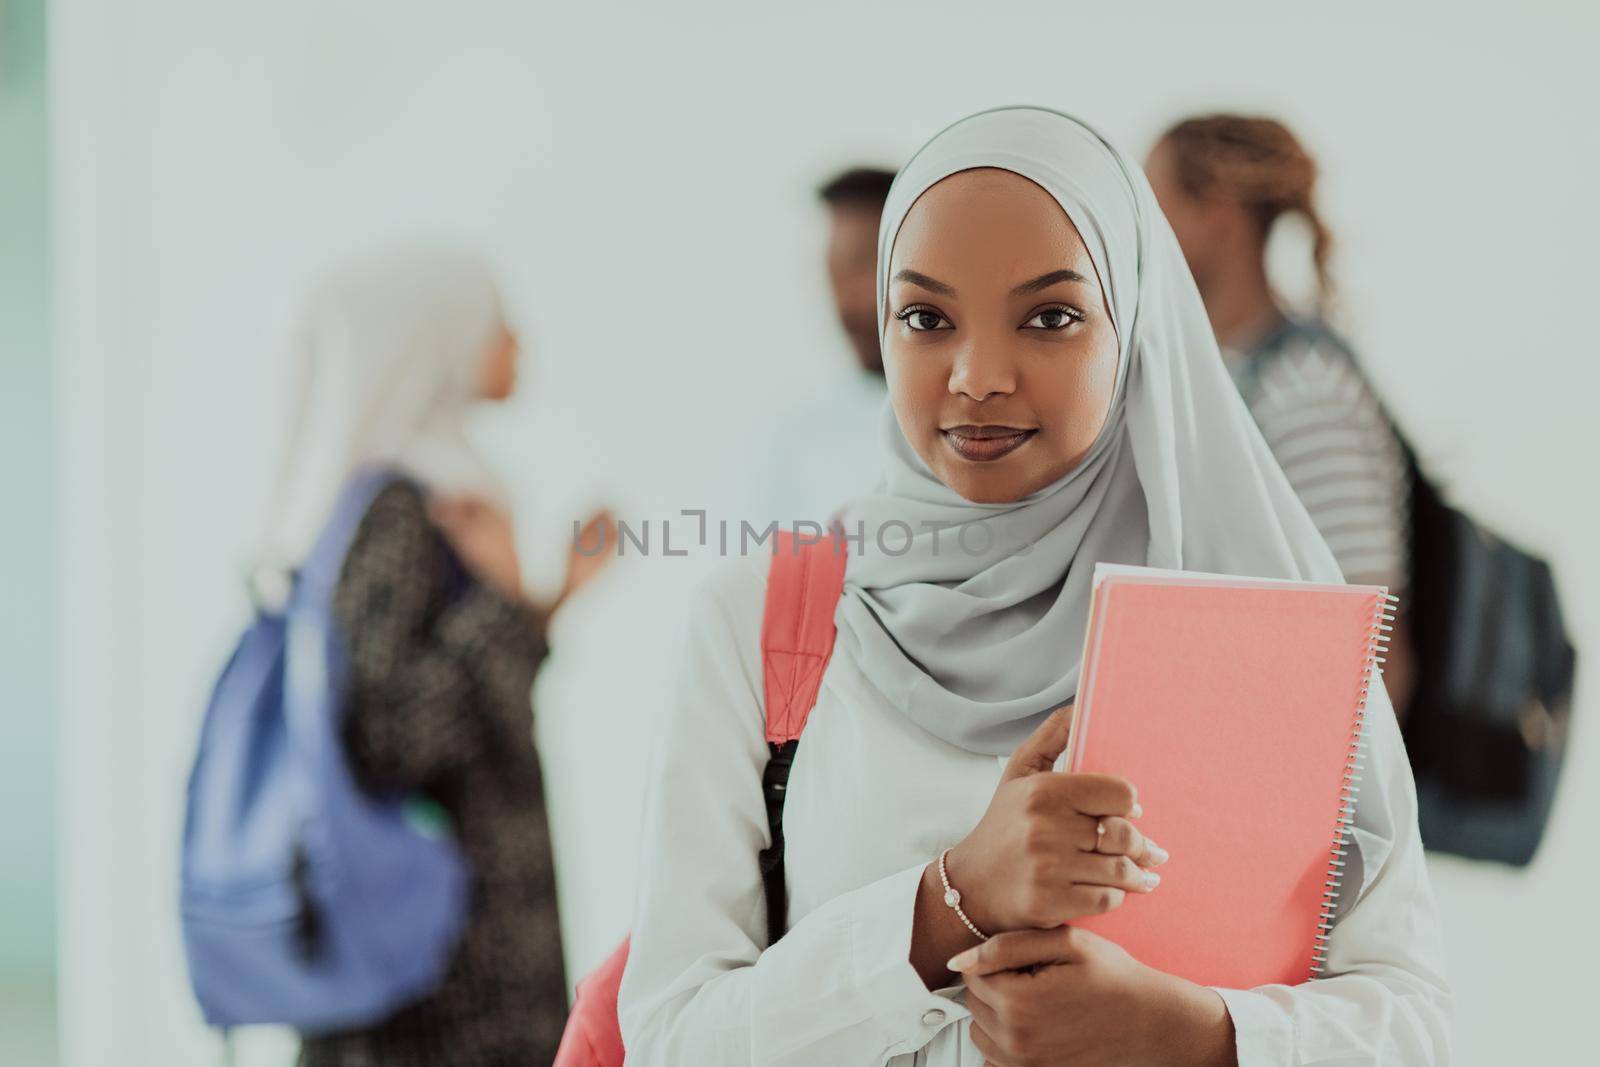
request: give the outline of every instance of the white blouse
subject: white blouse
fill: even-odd
[[[847,656],[832,657],[792,767],[784,814],[790,929],[776,945],[766,950],[765,904],[757,854],[770,843],[760,778],[769,754],[764,738],[760,631],[769,558],[759,555],[722,563],[695,598],[677,700],[659,729],[640,866],[640,892],[619,1009],[629,1067],[742,1067],[746,1065],[981,1067],[961,987],[929,992],[908,961],[914,904],[924,866],[976,826],[994,792],[1005,760],[968,753],[926,733],[879,697]],[[1448,1064],[1450,1003],[1436,915],[1417,829],[1414,788],[1393,716],[1381,716],[1368,725],[1369,754],[1356,815],[1361,890],[1332,929],[1325,977],[1309,984],[1220,991],[1232,1016],[1242,1065]]]

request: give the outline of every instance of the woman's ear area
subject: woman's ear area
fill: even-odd
[[[1176,162],[1172,146],[1168,138],[1164,137],[1154,143],[1146,156],[1143,165],[1145,175],[1159,201],[1165,203],[1164,198],[1178,189]]]
[[[1145,164],[1145,173],[1160,210],[1168,222],[1193,275],[1199,283],[1209,274],[1209,264],[1221,237],[1219,230],[1223,205],[1214,197],[1196,195],[1184,184],[1179,168],[1178,149],[1165,137],[1151,149]]]
[[[501,318],[491,331],[485,350],[479,362],[475,378],[476,393],[479,398],[489,400],[505,400],[515,391],[518,364],[521,353],[520,336]]]

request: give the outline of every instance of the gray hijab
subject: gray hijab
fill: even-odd
[[[924,191],[951,174],[979,167],[1001,168],[1028,178],[1052,195],[1079,231],[1097,271],[1119,341],[1118,378],[1106,424],[1082,464],[1056,482],[1010,504],[973,504],[940,482],[907,442],[887,405],[881,417],[885,474],[877,493],[851,502],[840,515],[847,534],[864,536],[850,547],[837,647],[893,705],[926,730],[960,748],[983,754],[1008,755],[1053,708],[1075,696],[1095,562],[1102,561],[1265,577],[1341,581],[1333,558],[1272,457],[1224,369],[1204,308],[1175,239],[1140,169],[1090,127],[1066,115],[1042,108],[1010,107],[977,113],[946,128],[920,149],[895,179],[881,220],[877,275],[880,335],[888,319],[888,273],[894,241],[908,212]]]

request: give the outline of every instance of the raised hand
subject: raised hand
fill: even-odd
[[[429,502],[429,517],[443,533],[465,565],[478,579],[506,594],[518,598],[523,597],[522,578],[510,515],[495,504],[478,496],[437,497]]]
[[[617,536],[617,526],[612,512],[605,507],[592,513],[582,525],[573,544],[569,549],[567,570],[562,588],[555,603],[557,607],[593,580],[614,559]]]

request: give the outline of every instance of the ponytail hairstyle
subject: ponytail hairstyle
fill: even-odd
[[[1160,142],[1170,146],[1179,183],[1190,196],[1222,195],[1234,200],[1256,218],[1264,242],[1276,220],[1286,213],[1298,214],[1309,224],[1313,238],[1312,259],[1317,278],[1318,304],[1326,307],[1334,289],[1329,266],[1333,237],[1316,209],[1315,190],[1318,173],[1316,162],[1286,126],[1274,119],[1227,114],[1215,114],[1183,120],[1167,131]]]

